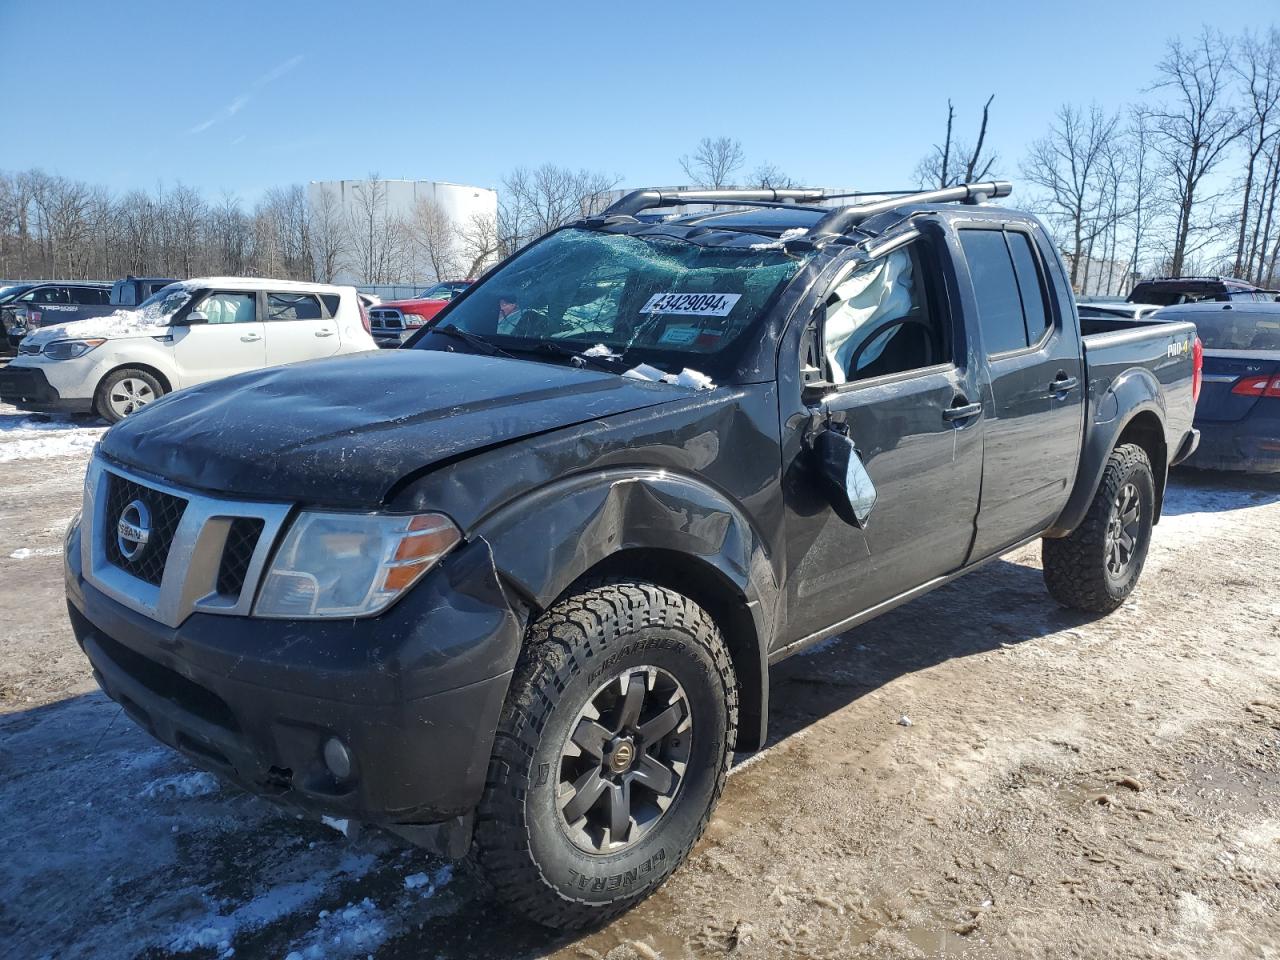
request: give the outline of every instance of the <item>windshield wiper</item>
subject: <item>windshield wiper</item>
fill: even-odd
[[[478,349],[487,355],[514,358],[512,354],[492,343],[482,336],[462,329],[451,323],[443,326],[432,327],[430,332],[450,336]]]

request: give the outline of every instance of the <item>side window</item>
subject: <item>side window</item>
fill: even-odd
[[[949,343],[943,314],[930,301],[919,241],[860,267],[835,286],[827,297],[823,327],[823,346],[834,383],[850,382],[932,366],[950,360]]]
[[[100,289],[87,287],[70,288],[71,299],[73,303],[84,305],[98,305],[107,302]]]
[[[1038,343],[1051,323],[1051,315],[1048,308],[1048,299],[1037,258],[1029,234],[1017,231],[1011,231],[1006,234],[1018,284],[1027,334],[1027,344],[1032,345]]]
[[[118,304],[125,306],[132,306],[136,304],[135,290],[133,284],[127,281],[120,281],[115,285],[114,292]]]
[[[206,314],[208,324],[248,323],[257,321],[256,302],[256,295],[252,293],[213,292],[196,308]]]
[[[964,229],[958,233],[969,269],[977,302],[980,323],[987,352],[993,354],[1024,348],[1028,345],[1017,281],[1002,230]]]
[[[316,320],[324,318],[318,298],[311,294],[273,293],[268,295],[268,319],[272,321],[289,320]]]
[[[958,233],[972,281],[979,314],[979,320],[988,354],[997,354],[1026,348],[1039,342],[1053,322],[1044,281],[1030,236],[1022,232],[987,229],[963,229]]]
[[[67,289],[64,287],[43,287],[33,292],[31,296],[32,302],[44,304],[64,304],[70,302]]]

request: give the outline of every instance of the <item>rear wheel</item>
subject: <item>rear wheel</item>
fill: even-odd
[[[686,597],[652,584],[624,581],[599,584],[560,602],[535,623],[517,669],[498,730],[475,834],[475,858],[502,900],[530,918],[553,928],[574,929],[607,920],[650,893],[682,862],[702,832],[724,785],[736,731],[738,691],[723,637],[705,612]]]
[[[1155,485],[1149,460],[1143,448],[1127,443],[1111,452],[1101,483],[1083,523],[1066,538],[1043,540],[1042,553],[1044,577],[1049,592],[1061,605],[1091,612],[1108,613],[1119,607],[1136,586],[1147,556],[1154,519]]]
[[[109,373],[99,385],[95,398],[95,409],[100,416],[113,424],[164,395],[165,391],[157,379],[151,374],[141,369],[123,368]]]

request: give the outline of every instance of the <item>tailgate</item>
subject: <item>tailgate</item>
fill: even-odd
[[[1225,350],[1205,350],[1204,356],[1202,392],[1196,409],[1196,422],[1225,422],[1238,421],[1247,416],[1259,400],[1259,396],[1232,392],[1244,380],[1280,375],[1280,353],[1269,351],[1265,353]]]

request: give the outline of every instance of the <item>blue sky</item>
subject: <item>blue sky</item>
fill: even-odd
[[[961,136],[971,137],[985,96],[995,92],[991,138],[1004,160],[1000,172],[1013,175],[1026,143],[1043,132],[1055,107],[1065,100],[1116,107],[1142,96],[1169,35],[1194,35],[1209,9],[1215,26],[1232,33],[1276,20],[1275,0],[1224,0],[1211,6],[1182,0],[1004,4],[969,10],[942,2],[848,3],[498,3],[481,0],[447,3],[185,3],[0,0],[0,33],[11,52],[0,59],[0,120],[6,133],[0,169],[40,168],[121,189],[185,182],[215,197],[226,190],[250,201],[271,185],[378,174],[495,186],[511,167],[549,162],[615,173],[627,186],[684,182],[677,160],[704,135],[729,135],[742,140],[750,168],[766,160],[807,183],[883,189],[907,185],[916,162],[941,131],[948,96],[956,103]]]

